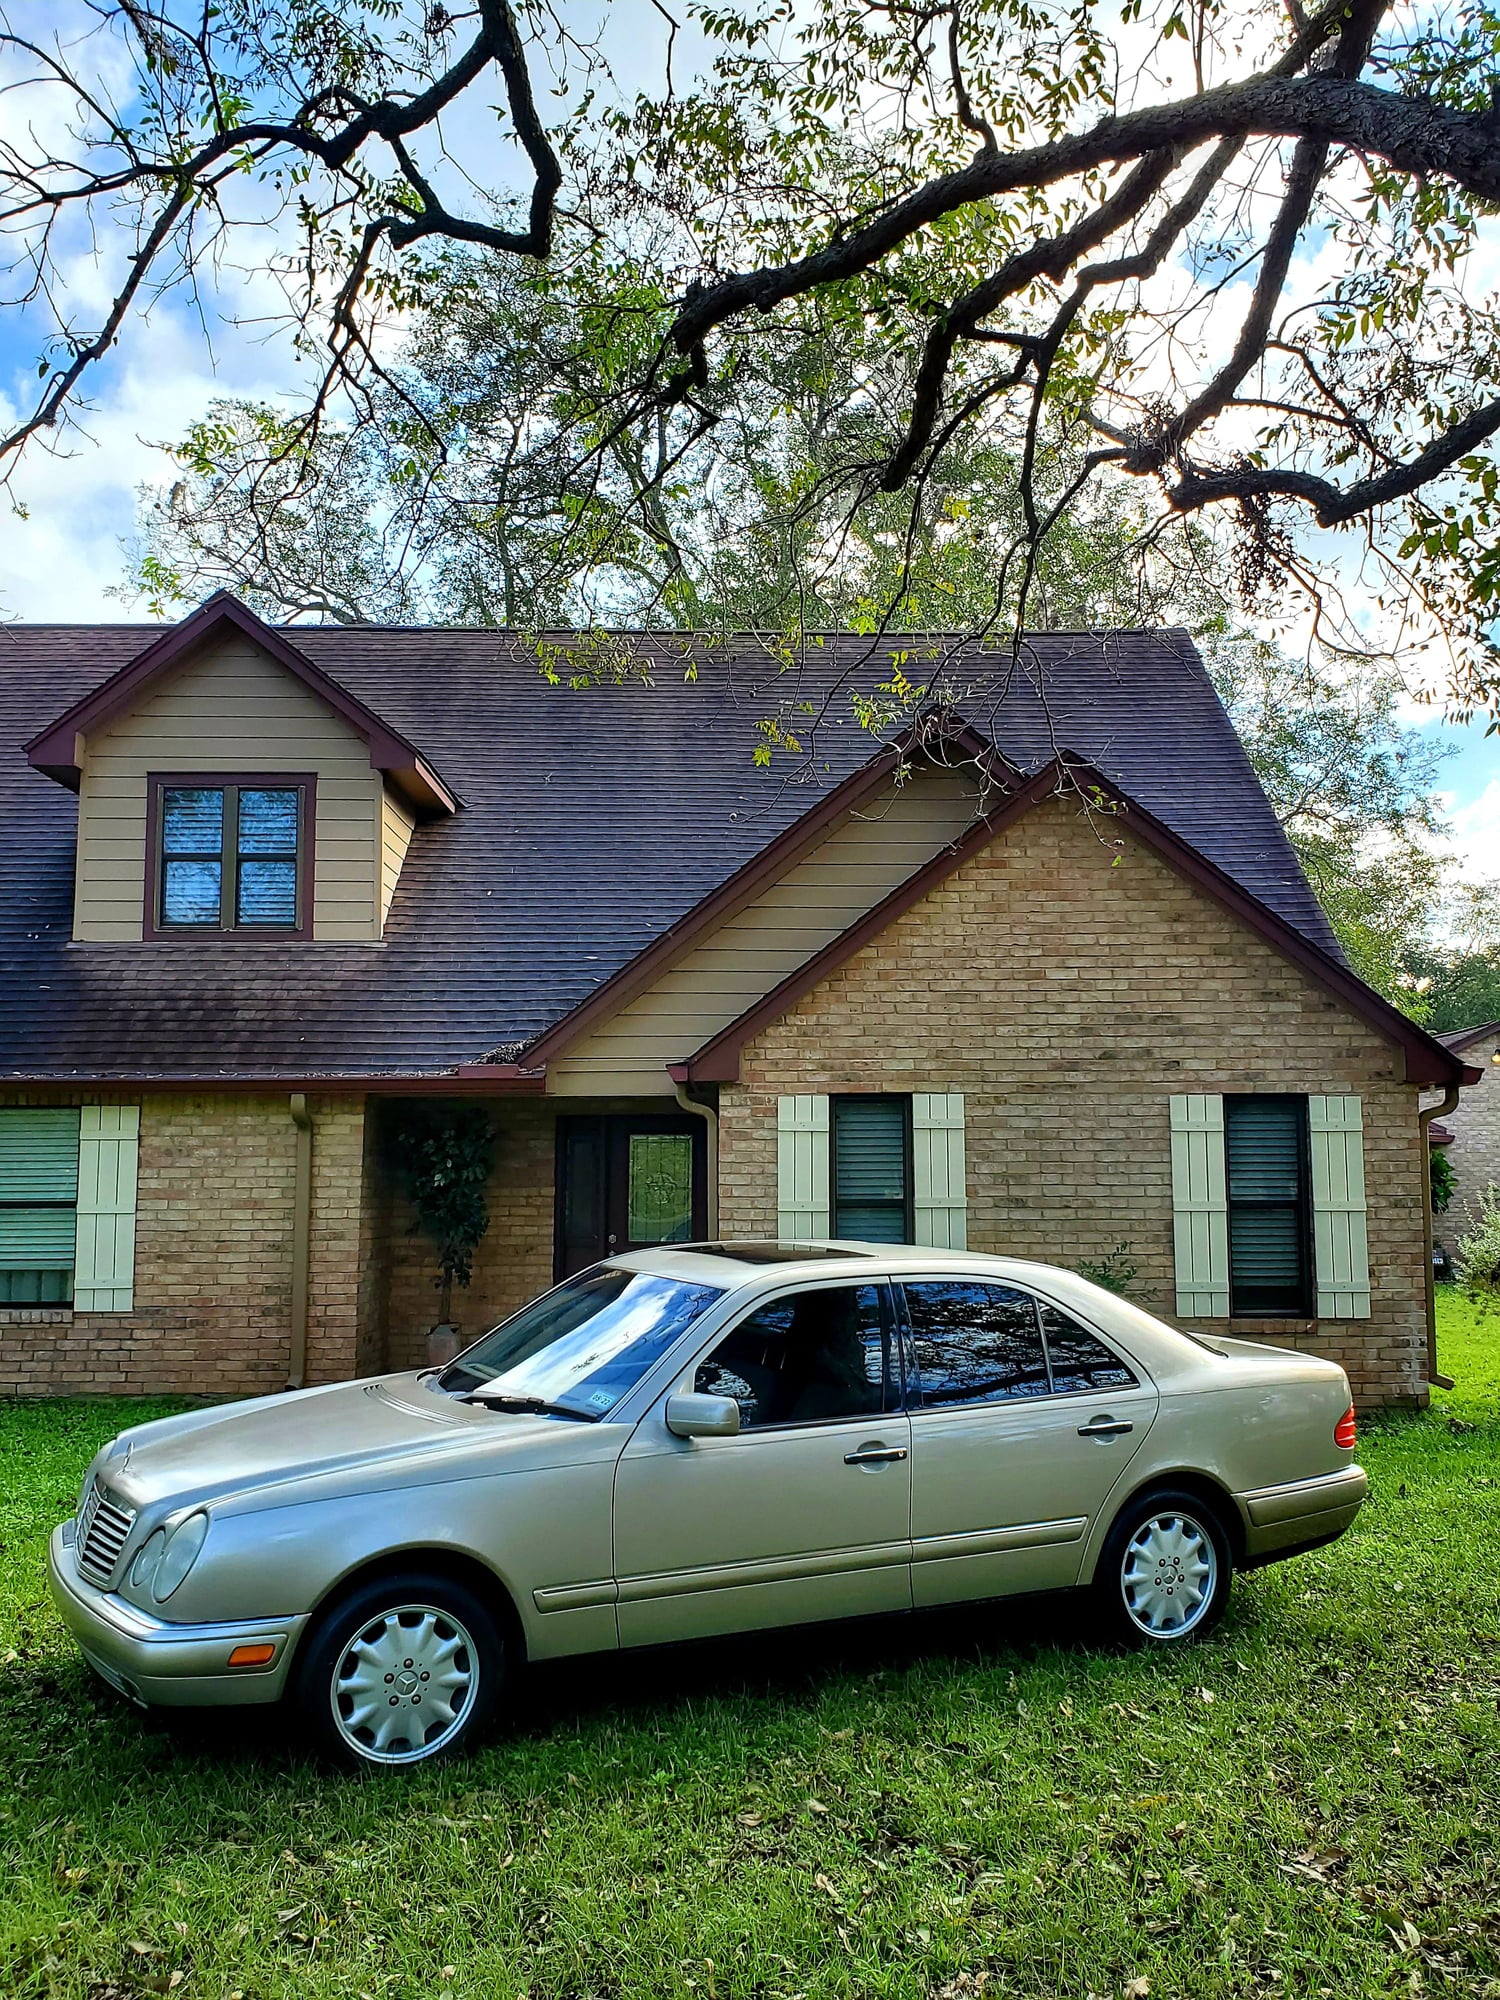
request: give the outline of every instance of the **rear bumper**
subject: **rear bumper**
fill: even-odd
[[[1352,1464],[1331,1475],[1251,1491],[1239,1496],[1245,1531],[1246,1567],[1253,1567],[1335,1539],[1352,1524],[1368,1492],[1368,1477],[1362,1468]]]
[[[55,1528],[49,1545],[48,1566],[52,1593],[62,1619],[89,1662],[107,1682],[141,1705],[193,1707],[271,1703],[283,1694],[292,1655],[307,1616],[200,1625],[172,1624],[141,1611],[118,1595],[96,1589],[81,1576],[76,1563],[73,1522]],[[265,1667],[229,1670],[228,1657],[237,1645],[271,1643],[276,1649]]]

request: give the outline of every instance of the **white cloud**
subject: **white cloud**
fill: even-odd
[[[213,370],[200,333],[168,313],[158,313],[100,388],[98,403],[56,456],[38,449],[28,458],[22,492],[27,514],[0,519],[0,616],[59,623],[141,616],[106,596],[107,588],[121,581],[125,567],[120,544],[134,520],[136,487],[163,482],[170,469],[158,446],[177,441],[215,396],[234,393],[270,395],[286,387],[285,375],[273,376],[274,363],[287,355],[240,344],[229,379]],[[11,412],[0,392],[0,426]],[[263,367],[261,380],[250,372]]]
[[[1468,804],[1456,805],[1451,794],[1442,794],[1443,809],[1450,819],[1453,830],[1451,850],[1458,862],[1464,882],[1500,881],[1500,779],[1493,779]]]

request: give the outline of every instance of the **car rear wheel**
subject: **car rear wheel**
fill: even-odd
[[[1199,1497],[1182,1491],[1162,1490],[1136,1497],[1122,1512],[1110,1531],[1096,1569],[1092,1595],[1099,1622],[1108,1637],[1137,1647],[1171,1647],[1193,1642],[1207,1634],[1224,1614],[1234,1566],[1228,1539],[1218,1514]]]
[[[304,1648],[294,1695],[302,1721],[320,1750],[347,1764],[396,1768],[456,1754],[471,1745],[494,1709],[507,1673],[507,1647],[491,1611],[476,1594],[456,1580],[417,1573],[386,1576],[355,1588],[322,1616]]]

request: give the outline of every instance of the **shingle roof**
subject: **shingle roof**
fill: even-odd
[[[1500,1021],[1492,1021],[1459,1030],[1439,1033],[1436,1038],[1455,1053],[1460,1052],[1482,1039],[1500,1032]]]
[[[815,766],[791,783],[788,766],[756,768],[757,722],[791,695],[819,700],[851,679],[871,681],[867,642],[841,634],[816,647],[790,678],[756,644],[703,652],[689,681],[674,641],[638,641],[654,680],[576,689],[542,679],[534,649],[510,633],[432,628],[297,628],[289,634],[303,653],[427,755],[466,803],[456,816],[417,827],[380,946],[197,942],[192,949],[70,944],[75,797],[27,765],[19,747],[160,635],[159,626],[14,626],[0,637],[0,1059],[0,1074],[13,1077],[410,1076],[439,1073],[533,1039],[686,912],[878,747],[837,695],[812,738]],[[1024,671],[1009,673],[1009,654],[966,654],[955,691],[960,711],[1022,769],[1040,768],[1062,745],[1086,758],[1304,936],[1337,957],[1337,945],[1189,640],[1170,632],[1034,636]]]

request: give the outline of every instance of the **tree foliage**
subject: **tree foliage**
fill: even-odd
[[[1427,949],[1432,926],[1447,894],[1447,869],[1437,844],[1444,830],[1434,797],[1443,755],[1422,733],[1399,720],[1404,687],[1397,673],[1376,663],[1344,663],[1336,673],[1290,656],[1261,641],[1242,636],[1225,638],[1207,649],[1216,685],[1256,770],[1354,969],[1370,984],[1419,1020],[1430,1016],[1430,997],[1413,965]]]
[[[1470,881],[1446,899],[1437,936],[1419,941],[1405,954],[1404,971],[1408,984],[1421,994],[1427,1025],[1436,1033],[1454,1032],[1500,1020],[1500,882]]]
[[[402,401],[387,355],[389,323],[445,296],[454,246],[483,248],[558,293],[564,356],[582,340],[610,359],[602,381],[560,412],[579,571],[654,543],[653,505],[778,342],[791,362],[810,323],[864,330],[892,366],[872,383],[842,476],[842,506],[895,536],[877,615],[899,617],[909,573],[950,454],[1001,446],[1015,463],[1011,527],[988,620],[1024,619],[1049,538],[1090,515],[1087,488],[1134,488],[1127,512],[1223,517],[1238,540],[1239,586],[1263,608],[1289,586],[1310,597],[1324,638],[1353,645],[1321,554],[1320,530],[1350,530],[1369,552],[1368,590],[1386,598],[1396,644],[1441,636],[1454,650],[1449,691],[1468,705],[1495,694],[1488,631],[1500,585],[1496,548],[1500,357],[1494,309],[1464,277],[1500,196],[1500,15],[1473,0],[1389,13],[1377,0],[1285,7],[1280,0],[1125,0],[1117,15],[1068,0],[706,0],[687,9],[707,54],[698,74],[629,96],[611,85],[602,50],[546,0],[479,0],[466,12],[404,0],[227,0],[207,11],[166,0],[97,0],[41,28],[28,9],[0,19],[0,54],[19,116],[0,154],[0,208],[16,297],[42,322],[36,400],[0,442],[0,455],[61,437],[101,359],[160,295],[209,281],[217,258],[275,271],[311,373],[298,448],[340,413],[373,422],[375,390]],[[100,310],[61,281],[70,248],[86,228],[126,246]],[[447,427],[417,401],[405,408],[415,482],[445,460]]]
[[[506,267],[463,260],[444,308],[419,318],[399,366],[399,395],[442,426],[448,447],[441,464],[419,465],[395,409],[357,430],[323,429],[307,450],[271,408],[223,403],[178,446],[172,485],[145,496],[134,578],[163,612],[196,602],[213,587],[233,587],[267,616],[508,624],[533,630],[610,622],[777,633],[789,625],[911,632],[982,630],[1002,589],[1013,613],[1021,574],[1002,570],[1018,522],[1017,463],[986,426],[950,446],[915,515],[845,514],[837,469],[861,449],[889,364],[861,322],[807,326],[793,355],[772,341],[741,377],[733,409],[651,493],[649,536],[622,502],[655,474],[628,451],[569,486],[560,403],[600,394],[601,357],[549,294],[517,282]],[[1196,530],[1160,535],[1118,495],[1078,497],[1049,537],[1028,592],[1039,623],[1056,628],[1181,622],[1192,628],[1255,768],[1357,970],[1381,991],[1420,1015],[1424,991],[1409,962],[1421,950],[1444,883],[1435,853],[1437,754],[1397,717],[1403,684],[1390,666],[1349,660],[1319,667],[1248,635],[1232,620],[1218,550]],[[592,506],[599,541],[597,562],[574,569],[581,518]],[[924,691],[915,685],[881,720],[899,730]],[[1042,476],[1054,490],[1067,483],[1050,440]]]

